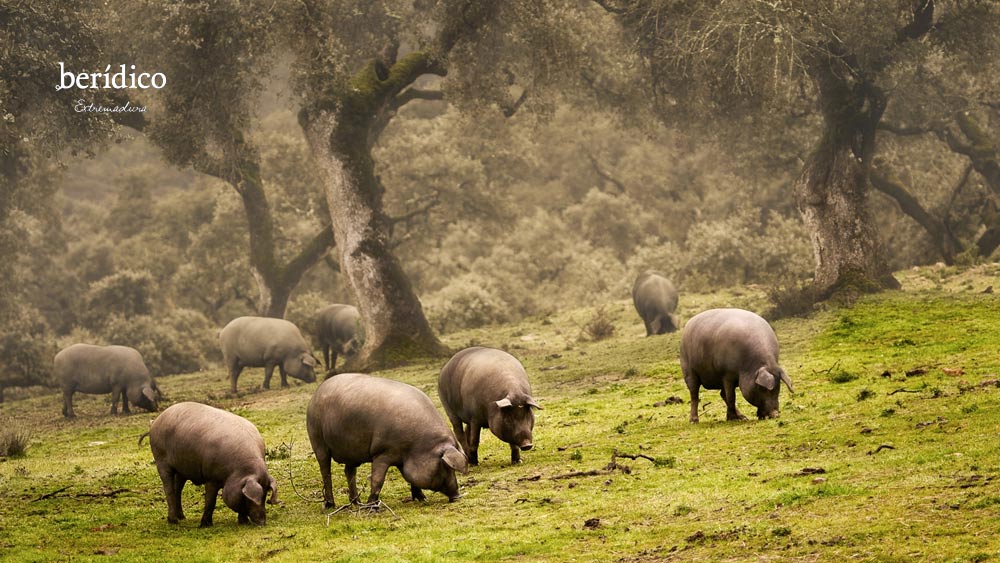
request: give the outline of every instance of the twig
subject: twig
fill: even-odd
[[[553,476],[548,479],[554,480],[565,479],[586,476],[593,476],[604,475],[613,473],[612,470],[599,469],[601,470],[577,471]]]
[[[889,444],[883,444],[878,446],[875,450],[868,452],[868,456],[879,452],[885,449],[888,449],[892,450],[896,449],[895,447]]]
[[[83,497],[100,498],[107,497],[112,498],[124,492],[131,492],[130,490],[125,488],[121,488],[116,490],[107,492],[99,493],[80,493],[73,496],[76,497]]]
[[[323,502],[322,499],[309,499],[300,494],[295,485],[292,470],[293,450],[294,440],[290,440],[288,447],[288,457],[289,461],[288,466],[288,471],[289,481],[293,491],[299,498],[307,502]]]
[[[362,511],[367,510],[369,514],[377,513],[380,509],[384,508],[390,512],[395,519],[401,519],[393,510],[380,499],[375,503],[351,504],[345,504],[326,514],[326,525],[328,526],[333,515],[345,510],[349,510],[356,515],[360,515]]]
[[[31,502],[35,502],[46,499],[51,498],[66,490],[70,488],[70,486],[66,486],[59,489],[43,495],[31,501]]]
[[[913,390],[902,388],[900,388],[888,393],[889,396],[893,395],[897,393],[919,393],[922,391],[920,390]]]
[[[814,371],[813,373],[820,374],[820,373],[824,373],[828,375],[840,364],[840,360],[837,360],[837,361],[827,369],[825,370]]]
[[[619,453],[616,448],[613,457],[621,457],[633,460],[640,458],[646,459],[654,463],[656,462],[655,458],[644,454],[637,454]]]
[[[574,448],[578,448],[584,446],[583,442],[570,445],[557,447],[557,451],[564,451],[568,449]]]

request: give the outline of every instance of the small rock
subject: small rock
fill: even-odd
[[[824,483],[828,480],[827,479],[822,477],[817,477],[812,480],[813,485],[814,484],[820,484]]]

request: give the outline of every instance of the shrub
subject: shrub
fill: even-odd
[[[787,284],[773,286],[767,289],[767,295],[772,307],[762,315],[770,321],[791,317],[804,317],[812,313],[818,297],[817,293],[811,283],[802,284]]]
[[[501,298],[493,280],[476,273],[469,273],[453,279],[443,288],[427,297],[424,301],[429,322],[439,331],[448,332],[464,328],[474,328],[508,320],[508,304]]]
[[[208,367],[210,359],[218,359],[217,329],[201,313],[186,309],[175,309],[164,316],[141,315],[128,318],[116,314],[109,318],[100,332],[101,339],[109,343],[133,347],[140,352],[146,365],[154,376],[191,372]]]
[[[612,320],[605,307],[602,305],[596,309],[594,314],[583,327],[582,332],[582,337],[595,341],[606,339],[614,335],[616,328]]]
[[[2,389],[6,387],[20,387],[36,385],[46,385],[50,383],[52,360],[57,350],[55,343],[41,314],[36,309],[18,305],[0,325],[0,381],[0,398],[2,398]]]
[[[84,311],[82,315],[85,327],[96,328],[101,326],[113,316],[128,318],[152,314],[155,290],[155,282],[151,274],[146,271],[123,270],[92,283],[84,299]]]
[[[18,457],[23,456],[26,452],[31,436],[29,431],[18,424],[5,421],[0,427],[0,457]]]

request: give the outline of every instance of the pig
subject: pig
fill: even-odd
[[[282,387],[288,387],[287,376],[290,375],[307,383],[316,381],[314,369],[318,362],[312,355],[299,329],[289,321],[275,318],[246,316],[234,319],[220,331],[220,342],[225,364],[229,372],[232,393],[237,394],[237,380],[244,367],[265,367],[263,387],[269,389],[273,370],[277,366],[280,374]]]
[[[690,423],[697,423],[699,385],[709,389],[721,389],[720,393],[727,406],[727,420],[746,420],[736,407],[735,389],[737,384],[745,399],[757,409],[758,419],[779,417],[779,382],[783,382],[793,392],[791,379],[778,363],[779,345],[773,329],[763,318],[747,310],[727,308],[707,310],[691,318],[684,327],[680,347],[680,364],[691,398]]]
[[[639,275],[633,285],[632,294],[634,306],[645,325],[647,336],[658,335],[678,330],[680,326],[679,318],[675,313],[678,302],[678,294],[676,288],[662,273],[652,270],[648,270]]]
[[[460,497],[455,471],[467,473],[467,460],[459,444],[426,394],[412,386],[392,380],[356,373],[334,375],[322,383],[315,392],[307,408],[307,432],[323,478],[324,506],[329,509],[335,506],[331,480],[331,458],[345,467],[350,503],[359,503],[355,472],[360,464],[372,462],[368,503],[377,503],[389,467],[397,467],[410,486],[412,500],[426,501],[422,488],[442,493],[453,502]]]
[[[321,310],[317,315],[316,328],[316,334],[323,352],[324,365],[328,371],[333,371],[339,354],[349,357],[354,355],[360,347],[363,337],[360,327],[360,314],[357,308],[349,305],[333,304]]]
[[[129,403],[151,412],[158,410],[159,389],[144,363],[140,353],[133,348],[122,346],[101,346],[77,343],[65,348],[55,355],[53,373],[63,392],[63,417],[75,418],[72,399],[75,392],[91,394],[102,394],[110,392],[112,396],[111,415],[117,415],[119,398],[121,398],[123,414],[131,414]]]
[[[276,482],[268,473],[264,459],[265,445],[262,436],[254,425],[243,417],[203,404],[192,402],[181,402],[168,407],[152,423],[149,432],[139,438],[139,445],[148,434],[153,457],[164,488],[168,509],[167,521],[174,525],[185,518],[181,501],[182,490],[187,481],[205,486],[205,503],[200,527],[213,526],[213,515],[219,491],[226,505],[238,514],[238,523],[263,525],[266,521],[265,497],[270,490],[269,504],[278,504]]]
[[[438,381],[438,391],[443,407],[466,454],[470,465],[478,465],[478,450],[481,429],[485,426],[497,437],[510,445],[512,465],[521,462],[520,451],[533,448],[532,435],[534,420],[533,409],[542,409],[531,396],[531,389],[524,368],[516,358],[501,350],[479,347],[469,347],[455,354],[443,368]]]

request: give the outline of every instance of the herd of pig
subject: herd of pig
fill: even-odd
[[[323,480],[324,506],[334,507],[331,461],[344,465],[350,503],[360,503],[355,476],[359,465],[371,463],[369,504],[377,502],[389,467],[396,467],[410,485],[413,500],[425,500],[423,490],[439,491],[453,501],[460,497],[456,474],[478,464],[479,435],[484,427],[510,446],[512,464],[521,462],[521,452],[533,447],[534,410],[542,408],[534,399],[523,364],[505,351],[474,346],[460,351],[445,364],[438,379],[438,396],[453,429],[445,423],[429,397],[417,388],[397,381],[358,373],[334,374],[337,355],[354,355],[363,339],[357,308],[345,305],[331,305],[318,313],[316,335],[322,348],[328,378],[314,391],[306,412],[306,428]],[[265,503],[277,503],[277,483],[266,470],[264,441],[254,424],[230,412],[194,402],[182,402],[168,407],[152,422],[147,436],[166,497],[170,524],[185,518],[180,497],[186,481],[205,486],[205,505],[200,525],[210,526],[219,491],[226,505],[238,514],[239,523],[265,523]],[[683,326],[679,362],[691,397],[690,422],[698,422],[699,388],[719,390],[727,408],[727,420],[746,419],[736,407],[736,387],[757,411],[758,418],[777,417],[781,381],[792,391],[791,379],[778,363],[778,341],[769,323],[754,313],[740,309],[711,309],[695,315]],[[63,389],[63,416],[73,418],[73,393],[112,394],[111,413],[130,412],[129,404],[154,412],[162,395],[138,352],[130,347],[75,344],[57,353],[53,369]],[[274,368],[278,367],[283,388],[289,376],[313,383],[318,362],[295,325],[279,318],[239,317],[220,330],[220,342],[232,392],[236,393],[238,377],[245,366],[265,368],[264,387],[268,389]],[[633,301],[649,336],[679,330],[677,290],[663,274],[649,270],[638,277],[632,289]]]

